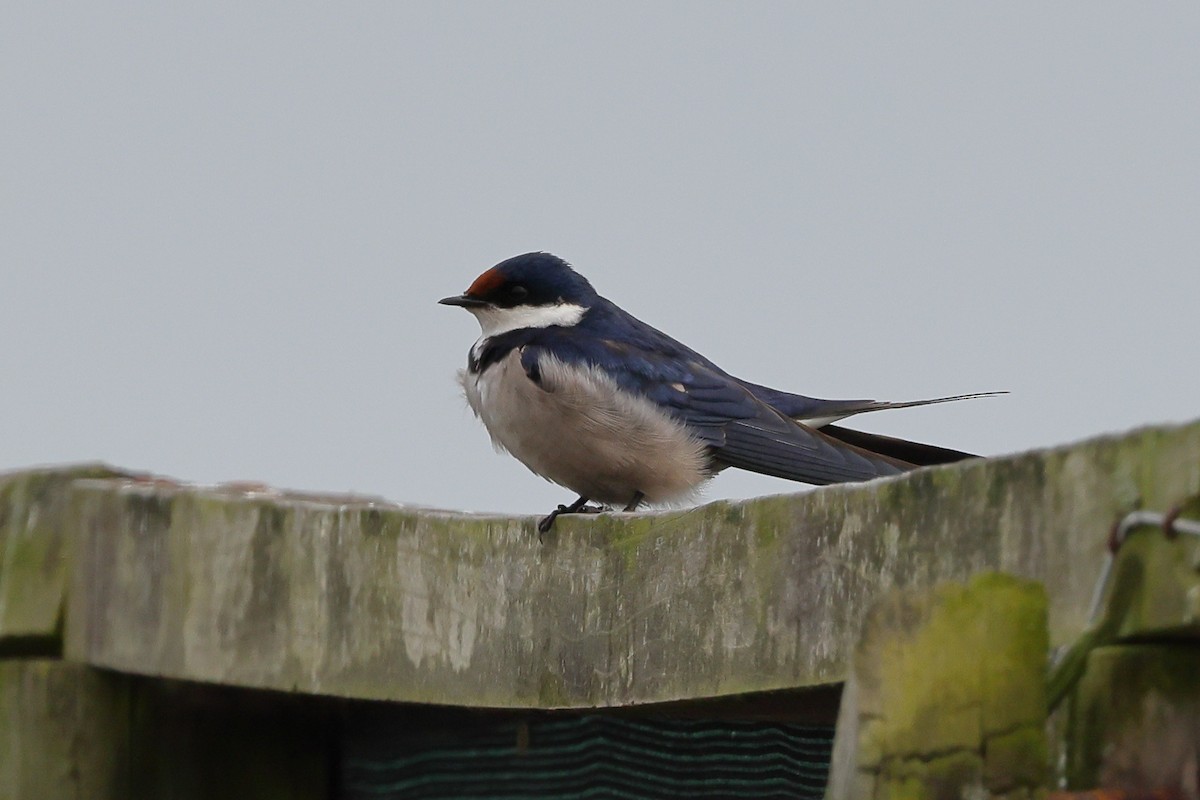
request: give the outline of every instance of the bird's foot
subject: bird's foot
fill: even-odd
[[[646,497],[641,491],[636,491],[630,502],[624,507],[623,511],[628,513],[636,511]]]
[[[556,509],[538,522],[537,528],[540,536],[551,530],[557,517],[562,514],[593,513],[599,513],[604,510],[602,506],[589,506],[587,497],[581,497],[569,505],[558,505]]]

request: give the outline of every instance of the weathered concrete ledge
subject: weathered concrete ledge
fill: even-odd
[[[66,658],[132,673],[363,698],[502,707],[585,707],[662,701],[823,684],[844,680],[863,613],[885,589],[926,587],[993,569],[1041,582],[1047,589],[1051,643],[1060,644],[1080,634],[1112,522],[1133,508],[1165,509],[1200,491],[1200,422],[1096,439],[1076,446],[922,471],[891,480],[737,503],[719,502],[683,512],[562,519],[555,532],[539,542],[532,519],[456,515],[354,499],[336,500],[114,480],[74,482],[66,524],[76,538],[66,620]]]
[[[45,654],[56,652],[61,648],[61,626],[65,586],[70,559],[67,514],[71,487],[76,479],[114,477],[121,474],[106,465],[88,464],[65,468],[44,468],[0,475],[0,653]]]

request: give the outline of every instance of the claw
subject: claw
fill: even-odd
[[[560,503],[557,508],[548,515],[539,520],[537,527],[540,536],[550,531],[556,519],[561,513],[568,513],[568,507]]]
[[[557,517],[561,514],[590,513],[598,513],[604,509],[599,506],[587,506],[588,498],[581,496],[569,506],[560,504],[557,508],[548,515],[540,520],[537,525],[539,536],[543,535],[551,530]]]

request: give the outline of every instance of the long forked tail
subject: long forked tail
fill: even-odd
[[[1008,394],[1004,391],[972,393],[910,401],[893,402],[869,400],[828,400],[784,392],[760,385],[742,382],[751,392],[786,416],[820,431],[829,437],[858,448],[917,466],[925,466],[954,462],[977,457],[973,454],[953,449],[840,427],[831,423],[853,415],[882,410],[907,408]]]
[[[996,396],[1008,394],[1007,390],[963,394],[911,401],[871,401],[854,413],[860,413],[881,410],[901,409],[952,402]]]
[[[966,400],[1009,394],[1007,390],[983,392],[971,393],[911,401],[892,402],[888,401],[872,401],[871,407],[863,410],[898,409]]]
[[[981,392],[910,401],[893,402],[862,399],[850,400],[834,400],[810,397],[781,391],[760,385],[742,381],[743,385],[757,397],[790,418],[815,428],[824,428],[828,424],[853,415],[876,411],[908,408],[1008,394],[1006,391]]]
[[[820,428],[821,433],[840,441],[874,453],[903,461],[916,466],[928,466],[955,462],[978,457],[977,455],[952,449],[883,435],[863,432],[830,424]]]

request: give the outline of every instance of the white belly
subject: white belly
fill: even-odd
[[[548,356],[540,362],[541,387],[528,378],[520,363],[520,351],[514,351],[480,375],[459,374],[470,407],[483,422],[497,448],[508,451],[532,471],[587,498],[610,505],[627,505],[639,491],[648,503],[668,503],[686,499],[709,475],[706,448],[681,425],[647,401],[624,392],[599,370],[574,368]]]

